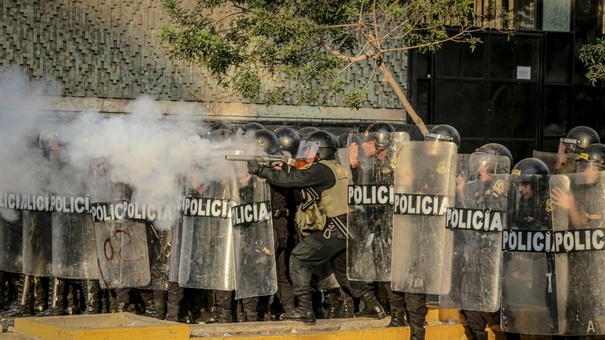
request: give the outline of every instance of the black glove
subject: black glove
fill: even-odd
[[[248,173],[256,175],[260,174],[263,168],[263,165],[256,160],[251,160],[247,162]]]

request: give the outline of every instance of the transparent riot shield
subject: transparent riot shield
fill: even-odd
[[[494,312],[499,309],[501,286],[500,278],[502,261],[501,240],[507,217],[507,198],[509,182],[510,161],[507,157],[477,153],[470,155],[458,155],[456,199],[454,208],[448,210],[445,225],[453,238],[453,251],[451,256],[446,256],[451,263],[444,265],[445,272],[451,272],[451,279],[442,281],[450,285],[449,293],[440,295],[440,306],[468,310]],[[442,291],[447,291],[449,287],[445,286]]]
[[[23,273],[28,275],[37,276],[48,277],[52,276],[52,217],[50,212],[23,211]]]
[[[179,217],[171,229],[171,248],[170,257],[169,274],[168,278],[169,282],[178,282],[179,280],[180,259],[181,253],[181,244],[182,246],[181,238],[183,226],[183,214],[181,211]]]
[[[235,184],[233,180],[223,182],[214,182],[204,185],[203,193],[184,197],[182,205],[183,215],[180,261],[179,284],[184,287],[230,291],[235,289],[233,230],[230,215],[230,204]]]
[[[92,160],[90,165],[89,184],[91,195],[91,211],[93,219],[97,257],[99,266],[100,284],[102,288],[108,288],[143,287],[149,285],[151,277],[146,225],[145,221],[123,219],[132,191],[127,185],[114,181],[111,176],[110,165],[105,159],[98,158]]]
[[[247,181],[243,179],[238,182],[244,185],[239,188],[237,197],[233,201],[232,210],[232,221],[234,232],[235,285],[235,299],[257,296],[267,296],[275,294],[277,290],[277,280],[272,221],[272,213],[270,201],[270,187],[265,181],[252,174]]]
[[[511,186],[509,193],[509,207],[510,215],[503,237],[502,247],[503,251],[501,325],[502,331],[525,334],[552,335],[558,334],[557,291],[555,268],[555,255],[547,249],[546,240],[551,238],[553,234],[552,217],[552,205],[550,199],[549,176],[543,175],[525,175],[521,177],[512,175]]]
[[[350,151],[347,164],[343,167],[351,169],[352,181],[348,188],[348,200],[349,208],[347,228],[350,236],[347,240],[347,274],[350,280],[365,281],[390,281],[393,216],[393,191],[396,153],[395,146],[398,142],[410,141],[407,133],[394,132],[389,134],[382,134],[381,145],[377,145],[371,134],[349,135],[348,147]]]
[[[451,237],[444,227],[447,210],[454,205],[456,157],[456,147],[455,143],[430,141],[418,142],[398,142],[395,168],[393,234],[391,273],[391,286],[393,290],[414,293],[443,294],[442,279],[449,279],[451,274],[444,270],[444,254],[451,252]]]
[[[556,153],[533,150],[533,157],[541,160],[548,166],[550,174],[562,174],[571,173],[575,172],[575,162],[577,155],[573,153]]]
[[[147,286],[150,282],[150,266],[146,235],[146,226],[144,222],[125,220],[116,220],[94,223],[96,247],[100,273],[100,283],[102,288],[122,288],[127,287],[134,288]]]
[[[171,244],[172,232],[170,228],[157,226],[153,223],[147,223],[147,231],[148,251],[150,262],[150,284],[143,289],[160,290],[167,290],[168,288],[171,252]]]
[[[605,231],[603,227],[605,212],[605,172],[587,169],[579,173],[553,176],[551,180],[551,200],[553,204],[553,225],[555,229],[551,246],[555,254],[556,279],[559,328],[561,335],[578,336],[591,336],[605,334],[605,289],[602,283],[605,272],[603,264],[605,260]]]
[[[2,254],[0,257],[0,271],[4,271],[14,273],[23,273],[23,264],[22,260],[23,252],[23,213],[19,210],[4,208],[0,208],[0,247],[2,247]]]
[[[55,277],[69,279],[99,279],[99,268],[98,264],[94,231],[91,214],[87,214],[52,212],[52,275]]]

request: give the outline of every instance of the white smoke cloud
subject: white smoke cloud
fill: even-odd
[[[168,205],[174,205],[183,190],[181,184],[194,164],[202,168],[200,175],[202,183],[234,178],[235,162],[225,161],[224,156],[237,150],[251,150],[255,144],[253,137],[238,138],[237,143],[231,140],[219,142],[209,140],[203,132],[208,130],[202,121],[203,113],[198,111],[196,122],[190,112],[178,119],[177,114],[170,117],[163,115],[161,106],[152,98],[143,97],[132,102],[126,109],[127,113],[109,115],[96,112],[82,112],[70,121],[49,116],[48,111],[36,110],[30,111],[18,110],[19,102],[10,104],[17,109],[2,113],[0,117],[1,140],[0,157],[4,160],[0,178],[3,191],[70,194],[88,193],[89,176],[91,159],[102,158],[111,166],[111,180],[126,184],[134,190],[131,200],[135,202]],[[11,77],[0,76],[0,97],[26,93],[42,108],[50,106],[48,101],[58,94],[56,82],[47,82],[51,87],[27,80],[26,76],[11,73]],[[51,166],[56,168],[56,163],[51,162],[52,157],[45,157],[38,144],[40,133],[43,129],[48,137],[54,131],[58,136],[62,164],[60,176],[49,177],[48,172]],[[19,83],[17,94],[12,85]],[[240,163],[239,172],[246,170]]]

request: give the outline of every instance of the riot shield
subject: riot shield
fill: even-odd
[[[52,218],[50,212],[27,211],[23,211],[23,273],[28,275],[37,276],[48,277],[52,276]]]
[[[101,288],[127,288],[146,287],[151,281],[146,225],[145,221],[135,220],[129,220],[124,218],[132,191],[126,184],[114,182],[111,177],[109,164],[103,159],[92,159],[90,166],[90,177],[91,207],[100,279]]]
[[[168,282],[179,282],[180,260],[182,245],[181,237],[183,228],[183,215],[182,210],[178,219],[171,230],[171,245],[170,260]]]
[[[146,226],[144,222],[125,220],[113,220],[94,223],[95,238],[100,275],[100,283],[102,288],[123,288],[127,287],[131,288],[144,287],[148,285],[150,281],[150,265],[147,245],[146,230]]]
[[[451,275],[444,271],[444,254],[451,252],[451,237],[444,227],[447,210],[454,205],[456,157],[456,147],[455,143],[430,141],[397,143],[396,148],[397,153],[395,171],[393,233],[391,271],[391,286],[393,290],[414,293],[443,294],[442,279],[449,279]]]
[[[235,183],[227,182],[213,182],[204,186],[204,191],[200,194],[184,197],[182,205],[183,216],[180,259],[179,284],[183,287],[229,291],[235,289],[233,246],[233,229],[231,225],[230,210],[230,203]]]
[[[449,258],[450,264],[444,265],[445,272],[451,272],[451,279],[443,281],[450,284],[449,293],[440,295],[440,306],[468,310],[494,312],[499,309],[501,286],[500,278],[502,261],[501,240],[506,221],[508,176],[510,169],[510,160],[506,157],[480,153],[469,155],[458,155],[457,185],[455,207],[448,210],[445,225],[451,232],[453,239],[453,252]],[[445,286],[442,291],[447,291],[449,287]]]
[[[558,295],[559,334],[572,336],[597,335],[605,334],[605,291],[602,282],[605,272],[603,265],[605,258],[605,230],[603,226],[605,211],[605,173],[589,169],[579,173],[553,176],[551,180],[551,198],[553,205],[553,225],[555,229],[551,247],[555,255],[557,297]],[[573,197],[573,204],[569,204],[570,193]]]
[[[509,194],[509,207],[510,215],[503,237],[502,247],[503,251],[501,325],[502,331],[526,334],[553,335],[558,334],[557,291],[555,268],[555,255],[547,250],[544,241],[548,239],[553,235],[552,217],[552,207],[550,199],[549,177],[544,175],[525,175],[521,178],[512,175],[511,188]]]
[[[86,192],[86,177],[82,176],[63,159],[57,143],[56,148],[50,151],[50,179],[49,190],[54,193],[60,192],[65,195],[57,195],[51,200],[52,210],[52,275],[59,278],[72,279],[99,279],[99,273],[92,216],[88,212],[88,197],[79,194]]]
[[[94,231],[91,214],[53,212],[52,215],[52,276],[60,278],[71,279],[99,279],[99,271],[96,248]]]
[[[562,174],[571,173],[575,172],[575,160],[577,159],[577,155],[573,153],[556,153],[533,150],[533,157],[541,160],[548,166],[550,174]]]
[[[150,282],[148,286],[141,288],[143,289],[158,290],[167,290],[168,286],[170,269],[171,243],[172,232],[170,228],[162,227],[158,227],[153,223],[147,223],[147,233],[148,251],[150,263]]]
[[[233,201],[232,210],[232,221],[234,237],[235,283],[235,299],[257,296],[267,296],[275,294],[277,290],[277,279],[272,220],[272,213],[270,201],[270,189],[268,183],[254,175],[250,175],[248,181],[241,180],[239,184],[245,184],[238,189],[238,194]]]
[[[23,228],[22,211],[13,209],[1,208],[0,211],[0,247],[2,247],[2,254],[0,257],[0,271],[4,271],[14,273],[23,273],[23,264],[22,260],[23,252]]]
[[[371,135],[366,134],[356,135],[349,135],[348,147],[351,151],[349,163],[343,166],[352,171],[352,181],[348,188],[348,201],[349,209],[347,226],[350,237],[347,238],[347,274],[349,279],[360,281],[390,281],[393,216],[393,193],[395,156],[395,145],[400,142],[409,141],[409,137],[407,133],[394,132],[389,134],[382,134],[387,144],[379,147],[375,144]]]

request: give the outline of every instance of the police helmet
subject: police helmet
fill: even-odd
[[[529,184],[535,194],[544,192],[548,190],[548,181],[547,176],[550,172],[548,167],[542,160],[535,158],[525,158],[517,163],[513,168],[511,172],[511,181],[517,185],[520,183]]]
[[[321,159],[334,159],[336,153],[338,149],[338,142],[335,136],[327,131],[321,130],[317,130],[317,131],[310,133],[305,140],[308,144],[309,142],[313,143],[313,142],[317,144],[319,148],[316,154]]]
[[[265,128],[262,124],[255,122],[250,122],[240,127],[237,132],[238,135],[253,135],[253,132],[258,130],[265,129]]]
[[[576,171],[581,172],[585,169],[591,166],[597,166],[601,170],[605,170],[605,144],[597,143],[593,143],[586,147],[580,155],[576,161],[577,169]]]
[[[300,144],[300,137],[298,133],[294,129],[287,127],[280,127],[276,129],[275,128],[274,133],[278,140],[282,151],[286,151],[290,153],[290,155],[295,155],[297,151]]]
[[[493,155],[504,156],[508,158],[509,158],[511,165],[513,162],[513,158],[511,153],[508,148],[507,148],[501,144],[497,143],[489,143],[480,147],[475,150],[476,153],[484,153]]]
[[[522,177],[526,175],[547,175],[550,173],[548,167],[542,160],[535,158],[527,158],[520,161],[516,164],[511,172],[512,176],[518,176]]]
[[[272,131],[265,129],[260,129],[255,131],[254,130],[254,134],[257,146],[263,151],[269,155],[275,155],[279,154],[281,150],[279,142],[276,136]]]
[[[345,148],[348,146],[348,142],[349,134],[342,134],[337,136],[337,141],[340,149],[341,148]]]
[[[560,140],[560,144],[564,145],[565,147],[564,151],[567,153],[575,153],[579,154],[587,147],[592,144],[596,143],[600,143],[600,138],[597,132],[593,129],[587,126],[578,126],[571,129],[566,136],[566,137]]]
[[[301,139],[305,139],[311,133],[319,130],[318,128],[310,126],[306,126],[308,127],[304,127],[298,130],[299,136],[300,134]]]
[[[367,128],[365,132],[365,136],[364,140],[372,140],[378,146],[387,147],[391,139],[390,133],[395,132],[395,129],[391,124],[387,123],[382,123],[378,122],[371,125]]]
[[[337,137],[337,143],[338,141],[339,148],[347,148],[350,142],[351,144],[356,142],[357,147],[361,147],[362,141],[362,140],[359,135],[359,134],[354,133],[350,134],[349,133],[345,133],[338,136]]]
[[[212,124],[208,129],[208,134],[216,130],[224,129],[222,130],[228,130],[231,132],[233,132],[233,130],[231,126],[230,125],[223,122],[219,122]]]
[[[209,140],[215,142],[222,142],[227,140],[232,136],[233,132],[229,129],[220,128],[210,131],[208,134]]]
[[[446,141],[455,143],[458,148],[460,147],[461,138],[457,130],[453,126],[445,124],[441,124],[433,127],[425,136],[425,140]]]

